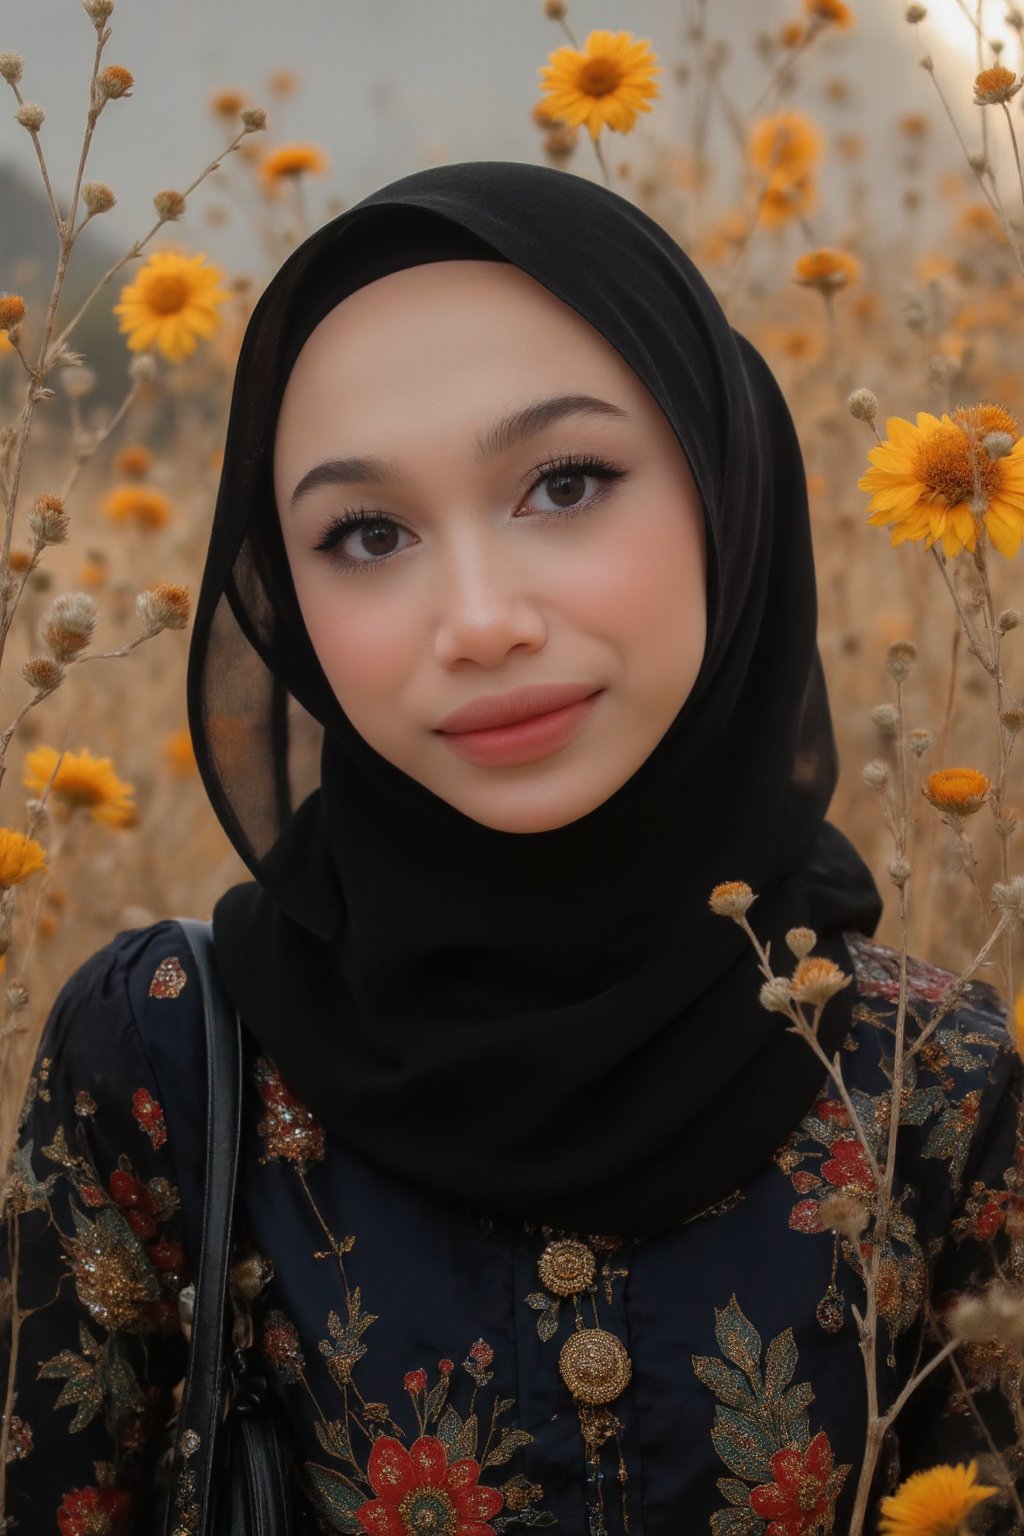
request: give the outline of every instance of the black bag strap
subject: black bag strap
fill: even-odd
[[[221,1422],[222,1384],[226,1360],[226,1307],[229,1265],[229,1247],[241,1128],[242,1078],[241,1023],[216,972],[211,922],[189,918],[176,918],[193,952],[202,995],[207,1055],[207,1130],[202,1231],[187,1371],[178,1418],[164,1536],[185,1525],[196,1536],[208,1529],[216,1439]],[[187,1509],[191,1514],[187,1522],[181,1518]]]

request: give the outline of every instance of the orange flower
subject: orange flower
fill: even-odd
[[[980,105],[1003,104],[1009,102],[1024,84],[1024,80],[1018,80],[1014,72],[999,64],[982,71],[976,76],[974,84],[974,103]]]
[[[240,91],[229,88],[224,88],[215,92],[210,99],[210,109],[215,115],[229,119],[237,116],[245,106],[248,98]]]
[[[95,758],[86,747],[78,753],[66,751],[63,756],[54,748],[41,746],[26,755],[23,784],[37,795],[41,794],[60,760],[50,792],[66,817],[79,808],[87,809],[94,820],[115,828],[133,827],[137,821],[137,809],[133,803],[134,787],[119,779],[113,769],[112,758]]]
[[[189,729],[181,729],[166,736],[163,743],[164,756],[170,773],[176,777],[188,777],[194,774],[197,768],[197,763],[191,736]]]
[[[991,782],[985,774],[971,768],[948,768],[931,773],[921,791],[932,805],[941,811],[954,816],[963,817],[975,813],[985,801],[991,789]]]
[[[15,294],[1,294],[0,299],[0,332],[6,332],[17,326],[24,318],[26,311],[26,304],[24,298]]]
[[[728,881],[720,883],[713,888],[709,900],[709,906],[716,915],[724,915],[735,917],[744,914],[756,898],[749,885],[741,881]]]
[[[765,227],[775,228],[812,211],[817,205],[817,184],[809,177],[800,181],[784,182],[771,181],[766,188],[758,212],[758,222]]]
[[[114,460],[115,467],[119,473],[130,479],[143,478],[153,466],[153,455],[145,445],[133,444],[125,447],[119,451]]]
[[[171,514],[171,503],[166,495],[152,487],[136,483],[130,483],[113,488],[105,499],[104,508],[107,517],[118,522],[133,521],[138,527],[148,530],[160,528],[169,521]]]
[[[823,148],[822,136],[815,122],[808,115],[795,111],[784,111],[760,120],[753,125],[748,140],[748,153],[753,166],[775,184],[785,185],[804,180],[820,160]]]
[[[842,29],[848,29],[853,26],[854,18],[850,8],[841,0],[804,0],[804,6],[813,21],[834,25]]]
[[[276,191],[282,182],[310,174],[323,175],[327,168],[326,156],[320,148],[310,143],[292,143],[269,152],[262,161],[260,168],[265,187],[271,192]]]
[[[799,285],[817,287],[826,297],[847,286],[860,276],[860,264],[854,257],[839,249],[825,247],[797,259],[795,280]]]

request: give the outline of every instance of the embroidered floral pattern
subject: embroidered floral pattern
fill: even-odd
[[[146,1089],[139,1088],[133,1095],[133,1113],[139,1126],[149,1137],[154,1147],[161,1147],[167,1141],[167,1134],[162,1107],[151,1096]]]
[[[480,1463],[467,1456],[449,1464],[447,1448],[438,1437],[420,1436],[408,1451],[394,1438],[382,1436],[376,1440],[370,1454],[367,1475],[376,1497],[356,1510],[355,1517],[369,1536],[432,1536],[435,1532],[461,1536],[493,1536],[495,1526],[485,1523],[500,1512],[505,1500],[499,1489],[479,1485]]]
[[[730,1507],[716,1512],[711,1521],[713,1536],[807,1536],[831,1530],[834,1502],[851,1468],[833,1466],[833,1452],[827,1435],[821,1430],[811,1439],[807,1409],[815,1397],[808,1383],[791,1384],[799,1356],[790,1328],[771,1341],[762,1361],[762,1339],[733,1296],[725,1309],[715,1311],[715,1334],[723,1358],[693,1355],[692,1364],[697,1377],[718,1397],[712,1437],[716,1452],[733,1476],[719,1479],[718,1487]]]
[[[322,1160],[324,1156],[324,1132],[312,1114],[288,1088],[275,1064],[267,1057],[258,1057],[254,1064],[254,1080],[266,1112],[259,1122],[258,1131],[264,1145],[260,1162],[283,1160],[291,1161],[304,1170],[308,1163]]]

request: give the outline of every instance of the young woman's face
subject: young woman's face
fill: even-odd
[[[631,368],[589,323],[522,270],[503,262],[459,260],[420,265],[382,277],[346,298],[315,328],[298,357],[285,391],[275,441],[275,488],[285,546],[306,627],[328,681],[355,730],[383,757],[466,815],[494,829],[526,833],[555,829],[586,815],[623,786],[656,747],[692,689],[704,652],[706,548],[702,506],[684,454],[660,408]],[[474,701],[547,685],[575,685],[589,700],[537,717],[525,726],[458,734],[438,729],[447,716]],[[334,526],[354,511],[364,520],[347,528]]]

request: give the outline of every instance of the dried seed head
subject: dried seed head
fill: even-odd
[[[267,128],[267,114],[264,108],[257,107],[248,107],[241,112],[241,119],[246,133],[261,131]]]
[[[909,329],[918,334],[926,330],[928,325],[928,312],[919,298],[911,296],[903,301],[902,310],[904,322]]]
[[[982,446],[992,460],[1006,456],[1013,450],[1014,440],[1010,433],[1001,431],[994,431],[985,435],[982,441]]]
[[[1010,735],[1017,735],[1024,727],[1024,705],[1015,704],[1004,710],[1000,716],[1001,722]]]
[[[30,686],[41,693],[51,693],[64,679],[64,669],[56,660],[49,656],[40,654],[28,658],[21,667],[21,675]]]
[[[878,405],[877,397],[871,389],[864,387],[853,391],[848,397],[847,404],[850,414],[859,420],[867,422],[873,421],[877,415]]]
[[[26,314],[26,304],[24,298],[15,294],[1,294],[0,299],[0,331],[10,331],[20,324]]]
[[[798,959],[803,959],[813,948],[817,941],[817,935],[814,930],[806,926],[796,926],[786,932],[786,942],[792,954]]]
[[[1008,837],[1014,834],[1019,824],[1019,816],[1015,810],[1009,809],[1004,816],[994,816],[994,825],[997,835],[1001,837]]]
[[[898,714],[895,706],[889,703],[883,703],[871,709],[871,718],[873,722],[883,735],[892,736],[896,734],[898,723]]]
[[[907,739],[911,751],[919,758],[931,746],[933,738],[931,732],[924,728],[917,728],[910,732]]]
[[[944,813],[957,817],[965,817],[978,811],[988,797],[992,787],[991,782],[986,775],[972,768],[948,768],[930,774],[921,791],[933,806]]]
[[[114,192],[107,184],[100,182],[89,182],[82,187],[82,197],[87,210],[92,215],[98,215],[110,210],[115,206],[117,200]]]
[[[1021,612],[1015,609],[1005,609],[998,615],[997,626],[1002,634],[1006,634],[1020,625],[1022,621]]]
[[[86,648],[92,639],[98,616],[96,603],[89,594],[78,592],[60,594],[53,599],[42,619],[42,639],[59,662],[67,661]]]
[[[21,104],[15,114],[17,122],[31,132],[38,132],[45,120],[45,113],[43,108],[37,103],[29,101]]]
[[[191,611],[190,595],[187,587],[177,584],[158,584],[139,593],[136,600],[136,608],[147,635],[153,635],[167,628],[184,628],[188,622]]]
[[[114,6],[114,0],[84,0],[84,9],[98,29],[102,28],[113,12]]]
[[[94,371],[85,366],[81,366],[69,371],[62,379],[63,389],[70,399],[82,399],[93,390],[98,380]]]
[[[927,14],[927,10],[925,6],[920,4],[908,4],[904,12],[906,21],[911,24],[917,24],[924,20]]]
[[[29,992],[22,983],[14,982],[5,989],[6,1002],[13,1011],[20,1011],[29,1003]]]
[[[57,544],[67,542],[69,521],[60,497],[49,494],[41,494],[36,497],[28,514],[28,522],[38,546]]]
[[[912,869],[908,861],[904,859],[898,859],[891,862],[888,866],[888,872],[895,885],[900,889],[906,885],[911,877]]]
[[[133,358],[129,365],[129,375],[135,382],[147,382],[153,380],[156,376],[156,362],[153,356],[147,353],[141,353]]]
[[[1024,875],[1016,875],[1009,882],[992,884],[992,902],[998,909],[1018,919],[1024,919]]]
[[[118,99],[130,95],[135,82],[132,74],[126,67],[119,65],[107,65],[96,78],[96,88],[101,101]]]
[[[727,881],[714,886],[709,899],[709,907],[716,914],[735,918],[744,915],[753,902],[757,899],[747,883],[740,881]]]
[[[791,999],[791,991],[789,979],[779,976],[770,979],[761,986],[759,994],[760,1005],[768,1011],[788,1012]]]
[[[838,1191],[824,1197],[819,1203],[818,1214],[822,1226],[845,1235],[854,1243],[858,1240],[868,1224],[869,1212],[862,1202],[853,1194],[843,1191]]]
[[[1024,1345],[1024,1291],[1002,1279],[994,1279],[982,1292],[961,1296],[947,1312],[945,1318],[950,1332],[955,1336],[973,1342],[996,1340],[1019,1347]]]
[[[567,7],[563,0],[544,0],[544,13],[545,17],[552,20],[559,21],[563,19],[567,13]]]
[[[172,189],[165,189],[154,195],[153,204],[160,218],[164,220],[176,220],[184,214],[186,206],[186,200],[180,192]]]
[[[888,765],[881,760],[876,759],[869,762],[862,768],[862,776],[865,782],[876,789],[882,790],[888,785],[891,776]]]
[[[842,972],[834,962],[826,957],[808,956],[799,962],[791,978],[792,995],[799,1002],[822,1005],[851,982],[852,977]]]
[[[21,55],[13,51],[2,51],[0,55],[0,77],[10,84],[15,85],[19,83],[22,77],[24,68],[24,61]]]
[[[908,640],[898,640],[888,647],[886,664],[889,675],[893,680],[902,682],[909,674],[911,667],[917,656],[916,646]]]

